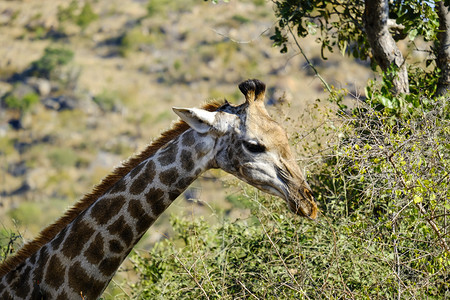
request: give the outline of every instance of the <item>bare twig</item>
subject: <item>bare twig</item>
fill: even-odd
[[[239,279],[236,279],[236,280],[249,294],[256,299],[260,299],[255,295],[249,290],[247,288]]]
[[[179,258],[175,253],[175,257],[177,261],[181,264],[183,268],[188,274],[195,282],[197,285],[201,290],[205,296],[208,300],[210,299],[207,294],[203,287],[198,280],[191,272],[186,266]]]
[[[415,204],[419,209],[422,214],[423,214],[425,219],[430,226],[433,230],[440,241],[443,248],[449,255],[450,253],[450,249],[446,242],[445,238],[441,235],[439,228],[435,222],[431,219],[426,217],[427,212],[426,211],[423,207],[420,202],[415,203]],[[395,172],[396,172],[397,177],[400,181],[405,190],[405,191],[409,191],[411,188],[404,180],[403,175],[402,177],[395,163],[392,158],[392,156],[388,156],[387,158],[390,163],[393,167]]]
[[[293,32],[290,26],[288,26],[289,31],[294,40],[294,41],[300,52],[305,59],[307,63],[313,70],[315,74],[320,80],[329,93],[332,93],[332,91],[329,85],[328,84],[318,72],[317,70],[308,58],[304,52],[298,41]]]

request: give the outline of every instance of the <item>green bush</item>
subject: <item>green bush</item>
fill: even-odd
[[[94,12],[90,3],[91,2],[86,2],[80,10],[78,2],[74,0],[70,2],[68,6],[64,8],[59,5],[58,10],[57,16],[60,23],[67,22],[71,22],[76,24],[83,30],[92,22],[98,19],[98,15]]]
[[[9,217],[15,221],[18,225],[29,226],[41,222],[43,217],[39,205],[35,203],[31,202],[22,202],[18,207],[14,208],[8,212]]]
[[[158,14],[164,13],[168,8],[169,4],[170,6],[171,1],[167,0],[149,0],[146,7],[148,16],[154,16]]]
[[[98,15],[94,12],[90,3],[86,2],[81,10],[80,14],[77,16],[76,20],[76,24],[81,27],[83,31],[89,24],[97,19],[98,19]]]
[[[34,105],[40,101],[40,100],[39,96],[35,93],[29,93],[25,95],[24,96],[24,97],[20,99],[13,95],[12,94],[5,97],[4,101],[7,107],[11,109],[16,109],[22,112],[26,112],[27,111]]]
[[[58,148],[51,150],[48,154],[48,158],[51,162],[52,166],[57,169],[65,167],[72,167],[76,166],[77,162],[79,161],[79,157],[74,150],[65,148]]]
[[[130,30],[126,32],[120,41],[119,50],[120,55],[126,57],[130,52],[138,50],[139,47],[146,44],[151,44],[155,42],[159,34],[154,32],[148,34],[144,33],[140,27],[135,27]]]
[[[104,90],[101,94],[96,95],[93,100],[99,106],[102,111],[107,112],[115,112],[119,110],[121,105],[121,102],[119,98],[115,93],[108,91]]]
[[[19,234],[5,228],[1,228],[0,231],[0,263],[2,263],[5,259],[11,255],[13,255],[15,251],[17,251],[23,244],[23,237]]]
[[[74,55],[73,51],[65,48],[55,47],[46,47],[43,56],[37,60],[32,63],[29,71],[30,75],[38,77],[49,79],[54,76],[57,71],[63,66],[69,64],[73,59]]]
[[[176,235],[175,239],[165,241],[156,245],[148,255],[135,254],[132,259],[141,279],[135,287],[135,297],[142,299],[172,299],[189,298],[232,299],[255,296],[259,298],[269,299],[273,298],[293,299],[301,296],[301,291],[297,290],[297,286],[289,286],[296,281],[302,267],[297,259],[303,260],[301,250],[300,242],[305,242],[306,236],[299,240],[294,240],[296,236],[294,227],[284,215],[271,215],[277,218],[277,223],[253,226],[245,222],[225,223],[221,226],[211,226],[202,220],[192,221],[172,217],[172,222]],[[183,240],[182,247],[176,245],[175,240]],[[280,237],[279,230],[287,234]]]
[[[237,14],[233,16],[232,17],[231,19],[241,24],[245,24],[250,22],[251,20],[248,18],[242,15],[238,14]]]
[[[448,248],[450,197],[450,98],[431,99],[421,94],[404,97],[404,105],[393,108],[380,102],[381,96],[390,101],[394,101],[383,83],[380,88],[371,87],[371,95],[366,102],[346,111],[337,110],[338,119],[334,124],[333,141],[329,141],[331,148],[326,152],[309,180],[322,212],[315,223],[288,213],[284,202],[252,191],[246,193],[246,206],[251,208],[253,218],[231,222],[222,216],[214,226],[200,220],[172,218],[174,236],[157,244],[149,253],[137,252],[131,257],[140,279],[133,288],[135,298],[170,299],[186,298],[219,299],[253,298],[264,299],[348,299],[393,299],[442,299],[450,296],[450,253]],[[231,202],[236,203],[240,198],[230,197]],[[427,105],[412,105],[416,100]]]
[[[78,8],[78,2],[74,0],[70,2],[70,4],[66,7],[58,6],[58,8],[57,17],[59,22],[72,21],[76,18],[76,12]]]

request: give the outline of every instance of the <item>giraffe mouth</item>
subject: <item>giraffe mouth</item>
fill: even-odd
[[[303,217],[313,220],[317,218],[317,206],[315,200],[309,187],[307,183],[300,179],[301,184],[296,184],[290,173],[281,168],[277,168],[277,174],[278,180],[282,183],[281,192],[283,194],[283,198],[287,201],[288,205],[292,212]]]
[[[286,186],[284,187],[275,187],[267,185],[253,185],[261,190],[273,195],[277,196],[283,199],[287,202],[289,209],[294,213],[302,217],[305,217],[311,220],[315,220],[317,216],[318,209],[313,196],[310,190],[306,188],[293,189],[293,191]]]
[[[308,185],[304,180],[299,178],[297,180],[289,173],[277,167],[277,180],[273,180],[273,176],[271,180],[267,180],[267,176],[264,180],[255,180],[255,176],[251,176],[251,173],[246,169],[241,166],[239,173],[243,176],[239,176],[242,180],[263,191],[283,199],[287,202],[289,209],[294,213],[300,216],[313,220],[317,218],[318,209],[311,191]],[[253,180],[249,180],[248,178],[253,178]]]
[[[288,188],[284,188],[280,191],[276,189],[277,193],[272,193],[284,199],[287,203],[290,210],[294,213],[302,217],[305,217],[311,220],[315,220],[317,217],[318,208],[314,198],[310,190],[306,187],[302,188],[289,188],[289,186],[285,186]]]
[[[286,198],[288,205],[292,212],[296,213],[296,214],[307,218],[313,220],[317,218],[317,213],[318,209],[314,198],[310,190],[306,188],[301,188],[296,192],[301,197],[292,197]]]

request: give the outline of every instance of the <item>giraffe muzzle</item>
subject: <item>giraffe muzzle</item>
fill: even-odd
[[[283,193],[291,211],[298,215],[311,219],[315,219],[317,216],[317,206],[314,197],[310,188],[308,184],[304,181],[303,176],[298,175],[296,176],[292,174],[299,174],[292,169],[291,171],[285,164],[284,168],[280,167],[276,168],[278,180],[283,183]]]
[[[314,198],[310,189],[306,187],[301,187],[291,193],[290,192],[287,201],[288,205],[292,212],[303,217],[313,220],[317,218],[318,209]]]

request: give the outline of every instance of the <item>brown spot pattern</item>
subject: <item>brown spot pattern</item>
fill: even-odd
[[[62,248],[62,252],[67,258],[72,259],[79,255],[83,247],[89,240],[95,231],[89,225],[89,224],[78,218],[73,224]]]
[[[111,240],[109,243],[109,250],[114,253],[121,253],[124,249],[120,242],[117,240]]]
[[[125,243],[126,245],[130,245],[133,239],[133,233],[131,228],[125,221],[124,216],[120,216],[114,223],[107,227],[107,229],[110,233],[112,235],[120,237]]]
[[[35,252],[35,253],[28,258],[28,259],[30,263],[30,264],[34,265],[36,261],[37,252]]]
[[[176,189],[175,191],[170,191],[169,194],[169,200],[173,201],[180,195],[180,191],[179,193]]]
[[[70,298],[68,296],[64,291],[62,292],[57,296],[56,300],[65,300]]]
[[[112,258],[106,258],[102,260],[99,266],[99,270],[106,276],[111,276],[117,269],[120,265],[122,261],[123,260],[119,257],[116,257]]]
[[[47,269],[45,277],[46,283],[53,287],[57,289],[60,285],[62,285],[64,281],[65,271],[65,267],[60,260],[55,254],[54,256],[50,258]]]
[[[146,214],[145,210],[143,209],[142,205],[139,200],[130,200],[128,206],[128,211],[131,217],[136,218],[134,219],[139,219],[141,216]]]
[[[9,300],[14,300],[14,298],[6,291],[5,291],[1,294],[0,295],[0,299]]]
[[[58,250],[60,246],[60,245],[64,239],[66,235],[67,231],[67,227],[66,227],[55,237],[51,243],[53,250]]]
[[[18,279],[18,275],[20,275],[21,268],[25,267],[24,266],[24,263],[22,263],[13,270],[8,273],[5,278],[7,283],[10,285],[12,285]]]
[[[202,170],[203,169],[199,168],[195,170],[194,174],[196,177],[201,174]]]
[[[30,274],[31,268],[29,267],[25,267],[27,268],[23,269],[18,279],[11,287],[15,292],[15,296],[23,298],[27,297],[31,289],[29,285],[28,280]]]
[[[110,219],[110,218],[118,213],[124,204],[126,200],[123,196],[118,196],[114,197],[105,197],[97,201],[91,209],[91,215],[96,221],[100,225],[105,225]]]
[[[104,249],[103,244],[104,246],[104,240],[101,234],[99,233],[98,233],[93,240],[86,251],[85,254],[87,261],[94,265],[97,265],[101,260],[104,255]]]
[[[125,192],[127,187],[125,178],[122,178],[115,184],[114,185],[109,192],[109,194],[114,194],[118,193]]]
[[[166,166],[172,163],[176,160],[176,156],[178,151],[178,145],[174,143],[168,145],[164,148],[162,150],[158,157],[158,160],[162,166]]]
[[[31,299],[47,299],[49,298],[44,291],[43,291],[38,287],[40,286],[34,285],[31,294]],[[0,299],[3,299],[1,296]]]
[[[195,177],[187,177],[179,179],[175,186],[178,190],[180,193],[190,185],[195,179]]]
[[[141,203],[137,200],[131,200],[129,203],[128,207],[128,211],[133,218],[137,219],[136,228],[137,231],[139,235],[148,229],[153,221],[153,220],[147,213],[143,208]]]
[[[144,215],[137,221],[136,226],[136,230],[139,235],[140,235],[146,231],[151,225],[153,223],[154,219],[147,215]]]
[[[183,146],[191,146],[193,145],[195,141],[194,132],[193,130],[189,130],[184,133],[182,137],[182,142]]]
[[[152,211],[155,216],[157,216],[162,213],[165,209],[166,207],[163,202],[164,198],[164,192],[160,189],[151,188],[147,194],[146,193],[146,198],[147,202],[151,205]]]
[[[43,247],[40,251],[39,249],[39,259],[37,268],[35,268],[34,273],[33,281],[36,282],[42,282],[43,278],[44,267],[46,264],[49,256],[48,254],[47,247]]]
[[[168,186],[175,182],[176,181],[178,176],[178,172],[176,168],[174,167],[160,173],[159,178],[161,183]]]
[[[132,177],[133,182],[130,187],[130,193],[136,195],[141,194],[145,189],[149,183],[153,181],[155,175],[156,167],[154,162],[153,161],[149,161],[146,166],[145,170],[136,178]]]
[[[182,150],[180,158],[181,161],[181,165],[183,169],[189,172],[190,171],[194,168],[195,165],[190,152],[186,150]]]
[[[198,159],[204,155],[204,151],[206,150],[206,144],[203,142],[201,142],[195,146],[196,158],[197,159]]]
[[[95,299],[102,291],[106,283],[98,280],[88,275],[86,271],[81,266],[80,262],[76,262],[69,268],[69,285],[74,292],[74,293],[78,295],[82,292],[84,297],[87,299]]]
[[[145,166],[146,165],[145,161],[141,163],[133,169],[131,170],[130,174],[130,178],[132,178],[136,177]]]

